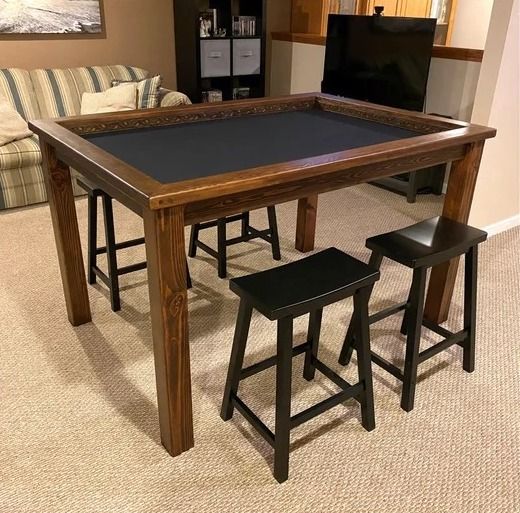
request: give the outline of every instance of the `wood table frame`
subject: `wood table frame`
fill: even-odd
[[[172,456],[178,455],[194,446],[193,435],[184,231],[186,225],[249,210],[298,199],[296,246],[300,251],[311,251],[314,246],[318,194],[388,176],[446,162],[453,162],[442,215],[461,222],[467,222],[485,139],[494,137],[495,129],[315,93],[291,96],[117,113],[30,122],[31,129],[39,135],[43,158],[43,166],[69,322],[75,326],[92,321],[69,166],[75,169],[88,180],[143,217],[144,221],[161,442]],[[418,132],[416,137],[283,163],[168,184],[161,183],[92,144],[81,136],[92,133],[127,130],[209,120],[308,109],[317,108],[400,127]],[[451,299],[458,261],[433,269],[427,300],[426,315],[437,322],[445,321]]]

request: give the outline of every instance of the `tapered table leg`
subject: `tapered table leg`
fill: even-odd
[[[57,251],[66,305],[69,321],[74,327],[91,321],[91,315],[80,239],[72,186],[70,170],[68,166],[59,160],[53,147],[41,140],[41,146],[45,184],[48,198]]]
[[[318,195],[315,195],[299,199],[298,205],[296,235],[295,248],[302,252],[308,252],[314,250],[315,241],[316,219],[317,215]]]
[[[446,197],[444,203],[443,216],[462,223],[467,223],[469,216],[484,144],[484,140],[467,146],[467,151],[464,158],[452,164]],[[459,257],[432,269],[425,309],[425,316],[428,320],[440,324],[447,319],[452,298],[459,261]]]
[[[176,456],[194,446],[193,430],[190,363],[188,333],[187,285],[184,237],[184,212],[182,207],[173,207],[154,211],[146,209],[143,213],[146,245],[153,342],[161,441],[171,456]]]

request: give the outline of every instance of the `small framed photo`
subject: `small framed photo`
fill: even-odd
[[[248,87],[235,87],[233,90],[233,99],[237,100],[238,99],[246,99],[250,97],[250,88]]]
[[[212,37],[217,31],[216,9],[210,9],[200,13],[199,16],[199,22],[200,38]]]
[[[223,100],[223,95],[221,90],[217,89],[212,89],[208,90],[202,91],[202,102],[204,103],[208,103],[219,102]]]

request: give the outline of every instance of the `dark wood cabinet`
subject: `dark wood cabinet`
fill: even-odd
[[[194,104],[203,100],[203,92],[217,89],[222,91],[223,100],[231,100],[238,90],[243,95],[248,93],[249,97],[256,98],[265,96],[266,5],[266,0],[174,0],[175,39],[176,51],[177,85],[178,90],[188,95]],[[200,27],[201,13],[205,13],[215,9],[216,17],[216,26],[211,22],[210,37],[202,37]],[[237,27],[238,17],[241,17],[242,29],[238,35]],[[216,32],[225,30],[225,36],[217,37]],[[248,25],[245,17],[249,17],[252,23]],[[211,15],[206,16],[213,20]]]

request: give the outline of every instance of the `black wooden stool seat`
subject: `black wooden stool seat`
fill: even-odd
[[[467,252],[472,247],[486,240],[488,234],[481,230],[452,220],[441,216],[423,221],[408,227],[369,238],[366,242],[366,247],[382,255],[411,268],[426,267],[431,267]]]
[[[446,349],[456,344],[463,348],[463,369],[468,372],[474,371],[475,350],[477,266],[478,244],[486,240],[487,233],[479,229],[456,222],[444,217],[436,217],[403,229],[369,238],[365,245],[373,251],[369,264],[378,270],[384,256],[413,269],[413,280],[408,300],[371,315],[368,322],[372,324],[398,312],[405,310],[400,332],[407,337],[404,371],[372,351],[372,361],[403,382],[401,406],[406,412],[413,409],[418,369],[418,365]],[[464,323],[463,329],[454,333],[439,325],[423,318],[427,270],[431,267],[448,262],[453,258],[465,254]],[[350,360],[353,351],[356,347],[355,326],[350,325],[339,358],[339,363],[346,365]],[[420,352],[420,345],[422,326],[444,337],[441,341]]]
[[[230,289],[238,295],[250,302],[252,306],[270,320],[275,320],[288,315],[298,316],[308,312],[312,309],[319,308],[349,296],[357,289],[367,286],[377,280],[379,273],[362,262],[335,248],[331,248],[297,261],[271,269],[231,280]]]
[[[275,450],[274,476],[280,483],[288,478],[290,430],[350,398],[354,398],[361,404],[362,426],[369,431],[375,428],[368,323],[368,291],[379,277],[378,271],[334,248],[322,252],[292,263],[252,275],[230,280],[230,287],[241,299],[221,413],[222,420],[230,420],[236,407],[241,413]],[[358,383],[350,384],[317,358],[323,307],[354,295],[353,325],[358,341]],[[275,432],[271,431],[249,407],[238,396],[239,381],[276,365],[276,399]],[[342,390],[313,406],[291,417],[291,395],[292,357],[305,353],[303,377],[311,382],[317,369]],[[269,319],[278,321],[276,355],[244,368],[243,362],[253,307]],[[306,342],[293,347],[293,318],[309,313],[309,328]]]
[[[147,268],[147,262],[140,262],[125,266],[118,266],[117,259],[117,251],[145,244],[144,237],[137,238],[121,242],[116,242],[112,200],[112,197],[103,191],[92,186],[82,179],[77,179],[77,183],[88,193],[88,284],[95,284],[98,278],[108,287],[110,294],[111,307],[114,312],[121,310],[119,276],[145,269]],[[106,245],[99,247],[97,241],[97,220],[98,198],[101,198],[104,216],[105,234]],[[107,274],[98,265],[97,255],[107,254]],[[192,288],[191,279],[187,265],[187,287]]]
[[[273,260],[281,260],[278,231],[276,217],[276,211],[274,206],[269,206],[267,209],[269,228],[262,230],[258,230],[250,225],[250,212],[246,211],[238,214],[209,221],[194,224],[191,228],[188,256],[195,257],[198,248],[217,259],[218,269],[218,276],[225,279],[227,275],[227,247],[244,242],[259,238],[264,240],[271,245]],[[216,250],[199,240],[199,236],[200,230],[217,227],[217,248]],[[241,235],[230,239],[227,238],[227,225],[237,221],[241,221]]]

